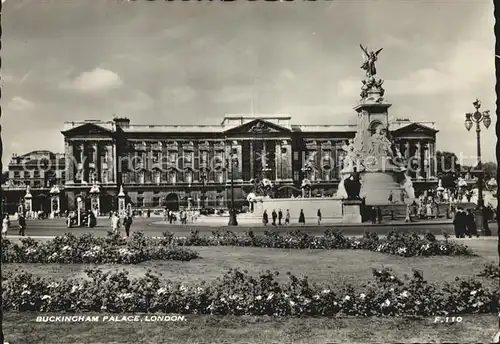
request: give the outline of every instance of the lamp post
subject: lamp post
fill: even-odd
[[[231,206],[229,212],[229,220],[228,225],[231,226],[236,226],[238,225],[235,206],[234,197],[234,167],[236,163],[237,165],[238,160],[237,156],[234,154],[232,154],[232,147],[231,149],[231,154],[230,159],[226,160],[226,165],[230,165],[231,167]]]
[[[477,166],[478,188],[478,200],[476,216],[477,219],[478,231],[484,232],[484,236],[491,236],[491,231],[489,228],[485,215],[485,211],[483,195],[483,174],[481,158],[481,145],[480,138],[481,128],[480,124],[482,121],[486,129],[488,129],[491,123],[490,115],[488,110],[481,112],[479,110],[481,106],[481,102],[477,99],[473,104],[475,108],[475,113],[465,113],[465,127],[469,132],[475,122],[476,126],[477,152]]]

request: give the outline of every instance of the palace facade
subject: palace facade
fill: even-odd
[[[220,125],[138,125],[125,118],[116,118],[111,121],[99,121],[67,122],[63,131],[65,147],[65,182],[60,188],[65,200],[62,207],[71,210],[76,208],[76,197],[80,196],[88,202],[90,189],[94,184],[99,186],[100,211],[104,213],[117,208],[118,187],[123,186],[129,203],[135,208],[165,208],[176,209],[186,205],[220,208],[227,207],[231,199],[231,189],[237,203],[244,203],[255,179],[268,179],[278,186],[278,192],[283,196],[300,195],[302,179],[310,179],[313,195],[333,195],[339,183],[345,144],[355,136],[356,125],[300,125],[292,124],[290,115],[226,115]],[[402,155],[418,158],[412,176],[415,189],[424,188],[437,183],[435,168],[431,162],[436,153],[436,135],[438,131],[432,122],[412,122],[408,120],[398,120],[390,124],[391,136]]]

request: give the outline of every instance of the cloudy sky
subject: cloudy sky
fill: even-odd
[[[3,9],[2,89],[4,164],[13,153],[24,153],[37,148],[63,152],[63,138],[60,132],[64,121],[91,119],[111,120],[114,115],[129,117],[135,124],[217,124],[226,113],[251,113],[253,97],[254,113],[289,113],[295,124],[352,123],[356,115],[352,109],[359,97],[360,81],[363,77],[360,43],[374,49],[383,48],[377,67],[380,77],[385,79],[386,99],[391,102],[390,115],[396,118],[408,118],[418,121],[436,121],[439,128],[438,148],[471,156],[475,155],[475,133],[464,130],[464,113],[473,111],[472,102],[479,96],[485,109],[495,111],[494,36],[493,4],[490,0],[406,1],[400,0],[275,3],[256,2],[218,3],[183,2],[124,2],[100,0],[6,0]],[[482,137],[484,160],[494,160],[494,124]]]

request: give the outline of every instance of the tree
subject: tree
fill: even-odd
[[[491,179],[491,178],[495,178],[496,180],[497,172],[497,167],[498,169],[497,163],[493,162],[487,162],[482,164],[482,168],[484,172],[484,180],[487,181]]]
[[[8,171],[4,171],[3,173],[2,171],[1,178],[0,182],[2,186],[4,184],[7,182],[8,182],[9,178],[9,173]]]

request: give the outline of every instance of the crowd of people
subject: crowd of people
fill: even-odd
[[[181,210],[177,212],[167,209],[163,210],[163,221],[172,224],[178,224],[176,223],[184,224],[188,224],[195,223],[200,216],[200,212],[197,210]]]
[[[289,208],[284,215],[283,212],[280,208],[277,213],[275,209],[272,210],[271,217],[272,220],[271,225],[275,226],[288,225],[290,224],[291,216]],[[269,215],[265,209],[262,216],[262,222],[266,227],[269,223]],[[298,223],[304,225],[306,221],[305,216],[303,209],[301,209],[299,214]],[[316,218],[318,226],[321,224],[322,216],[321,210],[318,208]]]

